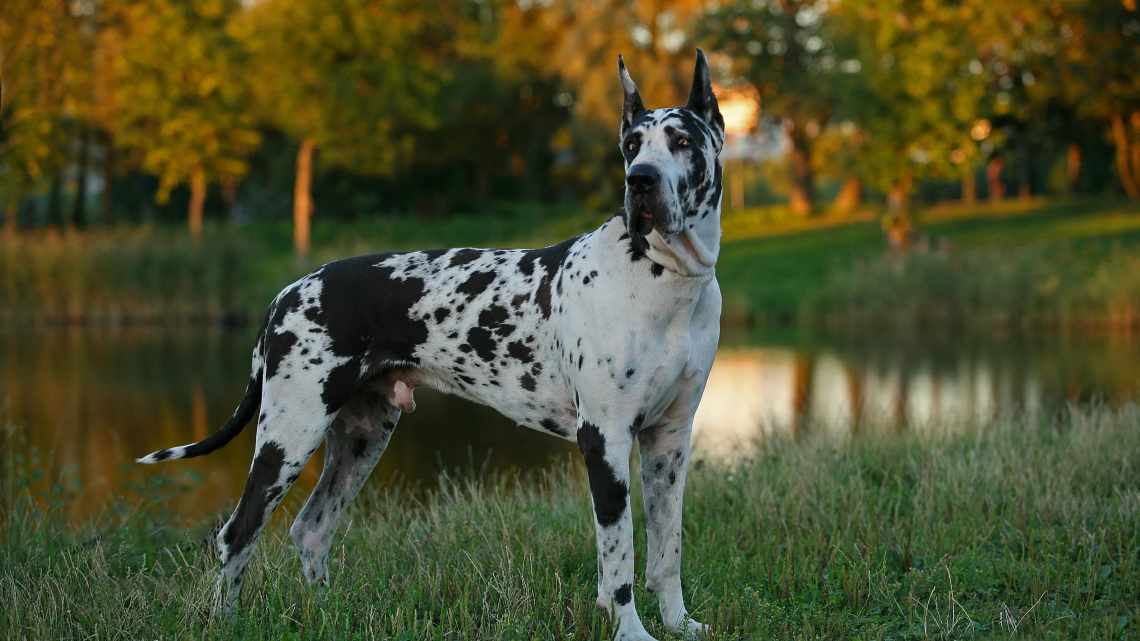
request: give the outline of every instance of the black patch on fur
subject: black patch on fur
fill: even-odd
[[[273,378],[277,371],[282,360],[299,340],[293,332],[278,333],[277,329],[281,327],[287,314],[300,308],[301,300],[299,290],[300,284],[294,284],[280,296],[269,312],[264,332],[265,342],[265,376],[267,380]]]
[[[449,266],[454,267],[470,263],[478,259],[482,252],[472,249],[459,249],[451,257],[449,261]]]
[[[658,263],[653,263],[650,269],[651,273],[654,277],[658,277],[662,275],[664,270],[664,266]]]
[[[467,335],[467,341],[484,361],[491,362],[494,358],[497,344],[492,338],[491,334],[486,328],[480,327],[475,327],[470,329]]]
[[[472,273],[464,282],[457,287],[456,291],[466,295],[468,301],[470,301],[480,294],[484,292],[491,283],[495,280],[496,276],[495,272],[491,271],[478,271]]]
[[[223,535],[229,557],[233,556],[245,548],[264,522],[267,509],[271,501],[280,495],[281,489],[275,485],[280,477],[281,470],[284,463],[284,450],[276,443],[270,441],[263,445],[254,459],[236,514]]]
[[[378,254],[355,257],[329,263],[314,275],[322,280],[320,313],[314,322],[322,324],[331,341],[332,354],[351,359],[334,369],[325,381],[322,396],[328,413],[340,409],[374,365],[394,361],[406,364],[416,364],[415,349],[428,339],[427,323],[419,318],[410,318],[408,311],[424,296],[424,280],[416,277],[402,278],[394,276],[394,268],[376,266],[394,254]],[[421,252],[430,259],[440,255],[441,251]],[[373,362],[363,362],[365,354],[369,354]]]
[[[524,374],[519,378],[520,386],[524,389],[533,392],[536,388],[536,384],[534,378],[529,374]]]
[[[566,436],[567,432],[559,426],[557,422],[550,418],[545,418],[540,421],[540,426],[553,433],[562,436]]]
[[[353,441],[352,452],[353,456],[358,459],[363,457],[366,451],[369,441],[365,438],[358,438]]]
[[[513,332],[515,326],[504,323],[509,317],[509,313],[507,309],[497,304],[492,304],[486,309],[480,312],[478,319],[479,325],[484,328],[494,331],[498,336],[506,336]]]
[[[598,524],[606,528],[618,522],[625,510],[627,503],[628,488],[625,482],[617,478],[612,467],[605,461],[605,438],[597,427],[587,420],[577,432],[577,441],[585,461]]]
[[[510,356],[523,363],[530,363],[533,359],[533,350],[521,342],[516,340],[509,343],[507,347],[507,352]]]
[[[627,605],[631,601],[632,597],[631,584],[625,583],[614,592],[614,599],[617,604],[621,606]]]
[[[545,270],[538,287],[535,301],[539,306],[544,318],[550,318],[550,284],[559,270],[571,247],[581,237],[575,237],[560,243],[544,248],[525,251],[519,264],[520,271],[528,275],[533,272],[533,265],[538,264],[542,265]]]
[[[356,390],[361,378],[361,358],[352,358],[346,362],[333,368],[329,373],[323,384],[321,398],[330,413],[344,405]]]
[[[450,314],[450,310],[442,307],[439,307],[434,312],[434,317],[437,324],[440,323],[447,318]]]

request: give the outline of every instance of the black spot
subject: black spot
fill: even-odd
[[[472,249],[459,249],[451,257],[449,263],[450,267],[454,267],[470,263],[478,259],[482,252]]]
[[[495,356],[495,351],[497,344],[492,338],[491,333],[486,329],[482,327],[472,327],[467,334],[467,341],[482,359],[489,362],[493,360]]]
[[[550,418],[545,418],[540,421],[540,426],[553,433],[562,436],[567,436],[567,431],[561,428],[557,422]]]
[[[635,373],[635,369],[631,368],[626,370],[625,374],[626,378],[631,378]]]
[[[326,407],[326,413],[330,414],[344,405],[356,390],[361,378],[361,362],[359,358],[351,358],[346,362],[332,369],[324,382],[321,397]]]
[[[614,593],[614,599],[617,604],[621,606],[627,605],[632,600],[631,585],[627,583],[617,589]]]
[[[521,342],[516,340],[509,343],[507,347],[507,352],[510,356],[523,363],[530,363],[533,359],[533,350]]]
[[[440,323],[450,315],[450,310],[442,307],[439,307],[434,312],[434,317],[437,324]]]
[[[529,374],[523,374],[519,380],[521,387],[529,391],[535,391],[536,385],[534,378]]]
[[[227,553],[231,557],[245,548],[263,524],[266,512],[272,500],[280,495],[281,488],[274,487],[279,478],[284,461],[284,450],[276,443],[269,441],[262,446],[255,458],[235,515],[223,534],[223,539],[227,546]]]
[[[457,287],[456,291],[466,295],[468,302],[486,290],[489,285],[495,280],[496,276],[495,272],[491,271],[478,271],[473,273],[461,284]]]
[[[355,458],[362,458],[366,451],[369,441],[365,438],[356,438],[353,443],[352,452]]]
[[[542,264],[544,272],[537,290],[535,301],[539,306],[544,318],[550,318],[550,285],[556,274],[560,271],[560,267],[571,247],[581,237],[575,237],[561,243],[541,249],[529,250],[524,253],[519,264],[520,271],[528,275],[532,273],[534,264]]]
[[[155,461],[163,461],[169,458],[172,454],[171,449],[164,449],[155,453],[151,458]]]
[[[655,278],[661,276],[664,270],[664,266],[658,263],[653,263],[650,269],[651,273]]]
[[[376,254],[330,262],[312,276],[322,280],[320,300],[321,320],[330,339],[332,354],[350,359],[333,370],[324,382],[322,397],[330,413],[340,408],[351,396],[362,379],[375,367],[388,363],[414,364],[419,362],[414,355],[416,348],[428,339],[427,323],[421,318],[412,318],[408,313],[424,295],[424,281],[420,278],[396,276],[393,268],[380,265],[398,254]],[[429,258],[441,255],[441,251],[416,253]],[[371,360],[364,362],[366,353]]]
[[[587,421],[577,431],[577,441],[585,461],[598,524],[604,527],[612,526],[620,519],[626,508],[627,502],[628,488],[625,482],[617,478],[612,467],[605,461],[605,438],[595,425]]]
[[[513,332],[515,326],[504,323],[509,316],[507,309],[499,305],[493,304],[479,314],[478,321],[480,326],[492,330],[500,336],[506,336]]]

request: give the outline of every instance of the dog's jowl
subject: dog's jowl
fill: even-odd
[[[272,302],[254,349],[247,392],[227,425],[199,443],[157,451],[139,460],[148,463],[198,456],[224,446],[257,414],[256,446],[249,476],[237,508],[216,537],[222,564],[215,606],[224,610],[236,605],[244,572],[259,532],[322,440],[327,444],[324,468],[316,487],[290,529],[309,582],[327,583],[329,549],[340,515],[362,486],[384,450],[402,412],[415,410],[414,388],[425,386],[493,407],[520,424],[577,443],[585,460],[596,524],[598,604],[614,614],[618,639],[650,639],[637,614],[633,598],[634,562],[629,463],[634,442],[638,443],[648,534],[645,586],[657,596],[664,626],[694,637],[705,629],[686,611],[680,582],[682,498],[690,452],[692,422],[718,343],[721,300],[714,269],[719,250],[723,125],[704,56],[698,51],[691,94],[684,107],[647,110],[621,58],[617,66],[624,97],[619,130],[627,177],[624,210],[589,233],[540,250],[456,249],[370,255],[332,262],[286,287]]]

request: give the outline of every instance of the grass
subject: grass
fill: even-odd
[[[1091,324],[1140,330],[1140,314],[1135,308],[1140,283],[1135,275],[1140,258],[1140,205],[1115,201],[1056,201],[1028,200],[973,207],[943,206],[920,213],[919,228],[947,252],[888,257],[881,227],[875,215],[798,219],[775,207],[726,213],[718,277],[725,295],[725,323],[734,326],[780,326],[875,327],[887,322],[894,330],[932,325],[974,325],[982,328],[1063,327]],[[44,233],[0,241],[0,320],[82,322],[257,321],[271,296],[297,276],[330,259],[378,251],[449,246],[541,246],[594,227],[606,216],[569,208],[517,204],[482,213],[445,218],[381,217],[341,224],[315,223],[314,256],[299,263],[291,254],[289,225],[260,223],[243,227],[213,226],[198,247],[177,230],[150,227],[71,234]]]
[[[755,456],[730,467],[696,463],[686,495],[685,582],[690,611],[715,627],[713,639],[1135,639],[1140,632],[1140,412],[1134,407],[1121,410],[1074,410],[1038,425],[1007,418],[951,435],[866,437],[839,444],[805,436],[797,442],[768,442]],[[426,498],[370,493],[353,510],[346,533],[334,544],[331,588],[315,591],[305,586],[281,521],[269,530],[251,568],[240,612],[231,619],[211,619],[206,611],[215,566],[208,544],[213,523],[180,529],[152,509],[116,511],[84,527],[62,525],[48,512],[20,498],[5,515],[0,556],[0,630],[13,639],[312,639],[606,639],[613,633],[605,616],[594,608],[595,562],[592,527],[580,469],[569,465],[542,476],[453,484]],[[651,596],[638,587],[634,595],[650,631],[664,640]],[[637,532],[643,532],[637,504]]]

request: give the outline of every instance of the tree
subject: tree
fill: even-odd
[[[448,28],[447,11],[431,11],[409,0],[265,0],[248,9],[237,26],[237,32],[254,59],[250,78],[261,116],[299,142],[294,189],[294,246],[299,257],[308,253],[310,244],[311,186],[315,153],[320,150],[322,162],[363,174],[388,175],[411,156],[414,146],[414,133],[433,126],[432,100],[441,80],[444,58],[452,49],[437,30]]]
[[[502,3],[502,36],[496,41],[500,50],[510,52],[511,61],[559,77],[564,85],[558,99],[573,111],[573,119],[553,135],[551,144],[565,160],[561,170],[563,179],[587,186],[594,205],[611,206],[615,199],[619,175],[617,131],[622,96],[613,70],[620,52],[635,73],[640,91],[652,107],[684,104],[691,84],[693,46],[692,27],[708,6],[703,0],[650,0],[642,2],[619,0],[557,0],[545,3]]]
[[[242,53],[236,40],[226,31],[228,22],[240,6],[236,0],[146,0],[117,5],[109,26],[100,36],[111,60],[115,99],[111,125],[118,145],[139,157],[142,167],[160,177],[158,199],[164,202],[175,187],[188,183],[190,190],[188,222],[192,237],[200,238],[208,183],[213,180],[239,179],[247,170],[245,158],[259,143],[245,82]]]
[[[757,2],[739,0],[721,5],[704,18],[699,33],[710,40],[709,46],[731,57],[733,74],[754,86],[759,93],[765,117],[776,119],[780,123],[789,147],[787,157],[791,179],[790,207],[798,214],[805,215],[812,211],[816,201],[813,145],[832,119],[842,94],[850,90],[851,78],[858,68],[839,32],[831,26],[834,19],[827,0],[769,0]]]
[[[46,177],[59,175],[66,161],[67,123],[75,115],[80,87],[84,80],[77,61],[83,55],[78,46],[78,23],[69,3],[62,0],[6,0],[0,7],[0,197],[7,234],[15,232],[17,210],[25,195]]]
[[[859,68],[857,89],[843,94],[843,110],[867,136],[860,170],[871,185],[887,192],[890,208],[905,212],[915,180],[927,177],[959,177],[966,171],[973,171],[973,162],[980,150],[970,133],[979,116],[988,81],[968,28],[979,20],[986,2],[975,0],[948,5],[910,0],[851,0],[836,6],[838,27],[855,48]]]
[[[1048,12],[1056,55],[1052,60],[1043,57],[1042,63],[1052,63],[1049,67],[1058,77],[1061,95],[1082,115],[1103,123],[1115,150],[1114,160],[1118,179],[1124,192],[1132,199],[1140,199],[1140,72],[1140,13],[1134,0],[1069,0],[1054,4],[1052,11]]]

